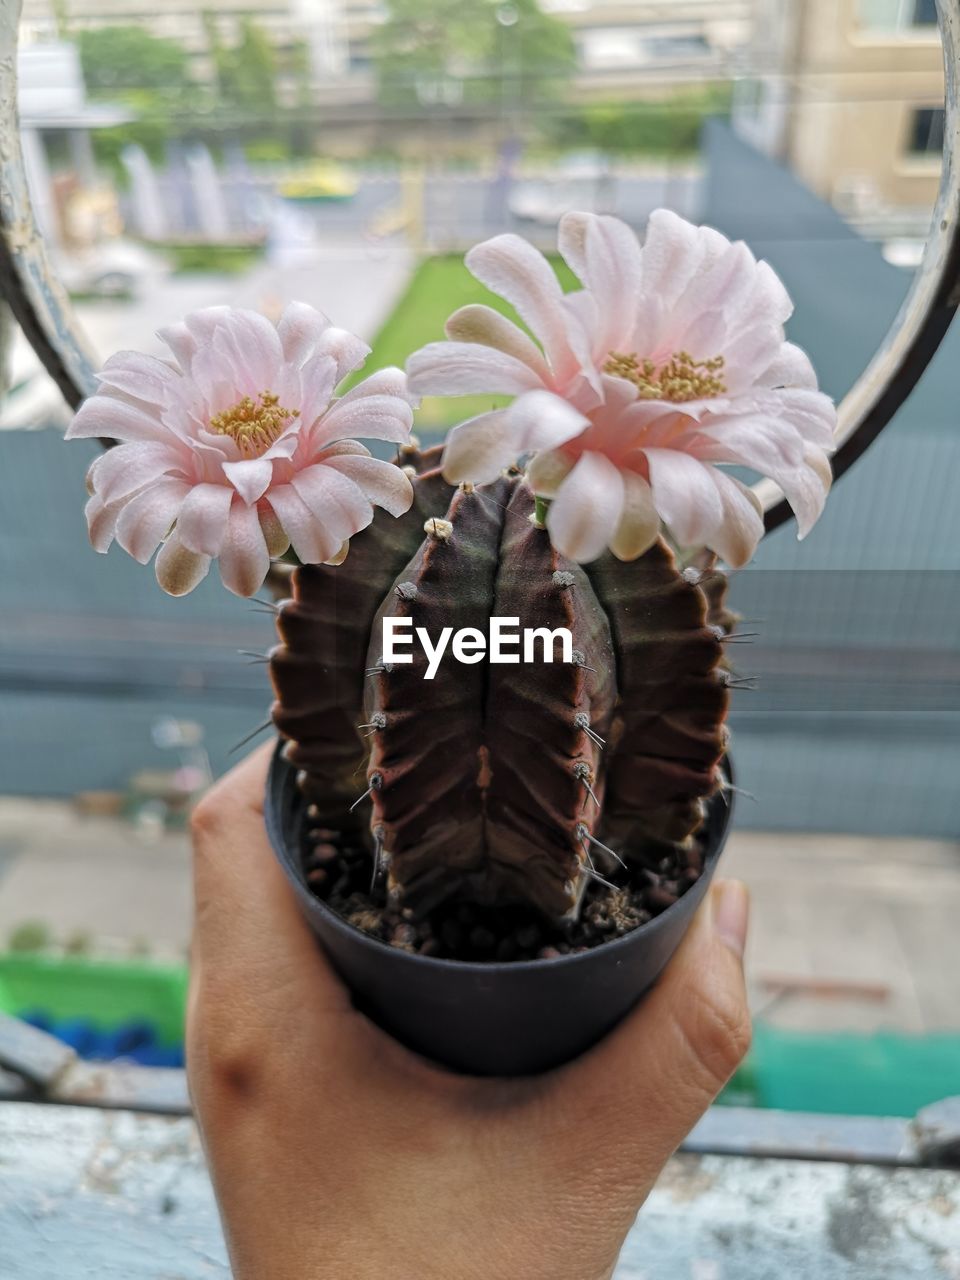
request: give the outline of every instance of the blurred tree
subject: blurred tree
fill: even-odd
[[[666,99],[630,102],[593,103],[556,115],[551,124],[552,141],[563,149],[595,149],[610,154],[684,155],[697,152],[703,122],[709,116],[728,115],[730,103],[730,86],[715,86],[701,90],[681,92]]]
[[[91,94],[112,93],[123,89],[177,91],[190,85],[189,56],[185,48],[175,40],[152,35],[145,28],[131,25],[79,30],[76,36],[85,83]]]
[[[504,3],[488,0],[389,0],[388,19],[378,30],[373,44],[381,101],[387,104],[419,104],[492,101],[511,106],[531,103],[550,95],[565,83],[575,65],[575,47],[567,25],[540,10],[537,0],[510,0]]]
[[[212,68],[213,84],[217,98],[222,98],[221,72],[224,64],[225,52],[216,14],[208,9],[204,9],[201,14],[201,18],[204,28],[208,51]]]
[[[210,49],[215,62],[221,97],[227,103],[266,114],[274,112],[277,102],[277,57],[271,41],[262,27],[251,18],[245,17],[241,24],[241,37],[239,43],[231,47],[224,46],[218,39]]]
[[[69,34],[69,23],[68,0],[52,0],[52,9],[56,31],[58,39],[66,39]]]
[[[298,39],[291,42],[281,69],[292,87],[294,111],[290,125],[290,148],[293,155],[301,157],[308,156],[313,152],[312,113],[313,98],[310,51],[306,40]]]

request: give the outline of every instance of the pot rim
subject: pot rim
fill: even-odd
[[[599,955],[612,958],[618,950],[624,951],[638,936],[666,927],[664,922],[678,911],[706,873],[708,864],[715,864],[723,851],[732,825],[735,793],[731,789],[724,800],[718,791],[707,803],[715,810],[722,805],[722,816],[716,823],[716,834],[705,855],[702,875],[672,904],[657,916],[618,938],[581,952],[554,957],[512,961],[471,961],[429,956],[404,951],[368,934],[350,923],[324,901],[313,894],[294,871],[292,859],[288,857],[280,809],[274,798],[274,791],[295,783],[296,769],[282,754],[286,743],[281,737],[278,741],[269,769],[264,808],[264,818],[268,836],[284,872],[301,902],[312,910],[318,910],[349,941],[362,943],[392,956],[398,963],[426,969],[451,969],[464,974],[497,976],[512,972],[530,972],[548,968],[552,971],[597,959]],[[732,767],[728,755],[721,762],[728,778],[733,781]],[[708,808],[707,822],[712,811]]]

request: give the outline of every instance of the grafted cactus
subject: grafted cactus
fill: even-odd
[[[662,539],[629,565],[606,554],[584,567],[562,557],[535,520],[535,500],[518,472],[482,489],[449,486],[436,469],[437,456],[407,454],[401,461],[418,469],[412,510],[398,519],[379,517],[355,539],[343,565],[301,567],[294,576],[294,598],[280,609],[280,644],[270,660],[277,699],[273,713],[318,824],[364,843],[394,902],[416,918],[451,900],[483,905],[528,904],[555,922],[575,919],[588,883],[622,862],[655,865],[669,848],[688,849],[702,818],[704,800],[720,787],[727,691],[722,642],[724,625],[710,622],[711,599],[723,608],[717,577],[679,569]],[[490,617],[519,618],[519,628],[570,629],[573,660],[544,661],[545,633],[537,637],[536,660],[508,663],[441,661],[433,679],[424,680],[427,658],[415,645],[411,664],[384,663],[382,654],[383,619],[404,617],[436,639],[444,627],[486,630]]]
[[[162,330],[168,361],[123,351],[109,360],[67,434],[120,441],[89,468],[86,512],[91,542],[102,552],[114,541],[143,564],[156,554],[157,581],[174,596],[194,590],[217,559],[223,583],[239,596],[254,595],[279,557],[299,562],[270,664],[277,697],[273,716],[309,804],[305,879],[343,918],[400,947],[426,954],[511,960],[590,947],[672,905],[704,868],[700,834],[706,801],[721,788],[728,687],[723,647],[733,624],[717,559],[735,569],[749,562],[764,532],[763,505],[730,466],[766,476],[782,489],[805,536],[821,513],[829,488],[836,413],[805,354],[785,338],[792,303],[774,272],[742,245],[660,209],[650,217],[642,244],[615,218],[572,212],[560,222],[558,248],[582,286],[566,295],[548,260],[516,235],[497,236],[467,253],[466,267],[516,315],[473,302],[449,317],[446,338],[411,354],[405,369],[383,368],[337,392],[369,350],[306,303],[289,303],[274,325],[250,311],[207,307]],[[418,395],[490,396],[509,401],[451,428],[442,451],[420,456],[409,435]],[[403,623],[435,644],[455,631],[460,649],[435,666],[416,645],[409,663],[384,654],[386,625]],[[478,651],[495,619],[514,619],[535,644],[508,663]],[[372,456],[363,439],[399,445],[397,466]]]

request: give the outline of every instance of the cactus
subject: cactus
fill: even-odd
[[[279,644],[270,657],[276,700],[272,714],[318,827],[365,851],[374,877],[384,876],[388,898],[410,921],[454,902],[502,909],[520,903],[559,925],[577,920],[588,886],[628,881],[672,856],[687,866],[707,799],[720,788],[728,693],[722,643],[733,619],[726,609],[722,574],[681,567],[661,538],[638,560],[626,565],[607,553],[585,567],[563,558],[536,519],[535,500],[518,470],[483,488],[447,485],[437,468],[439,450],[405,453],[398,461],[415,473],[413,507],[398,519],[380,515],[356,537],[342,566],[304,565],[293,574],[293,596],[278,611]],[[490,616],[519,617],[521,627],[570,628],[574,660],[507,664],[441,662],[433,681],[423,680],[426,659],[415,650],[412,664],[384,664],[381,620],[389,616],[409,618],[434,638],[443,627],[484,629]]]
[[[776,483],[796,513],[799,537],[814,527],[830,488],[837,413],[804,352],[785,339],[791,301],[775,274],[743,245],[661,209],[650,216],[642,247],[628,226],[612,217],[570,212],[560,221],[557,246],[583,287],[565,295],[547,259],[515,235],[500,235],[468,251],[465,265],[522,320],[474,302],[449,317],[446,338],[411,353],[405,369],[383,368],[337,392],[368,353],[365,344],[304,303],[290,303],[276,321],[233,308],[203,308],[161,332],[171,361],[121,351],[109,360],[66,434],[120,442],[88,470],[87,531],[100,552],[115,541],[142,564],[154,557],[158,583],[173,596],[193,591],[217,559],[224,586],[245,598],[283,576],[272,560],[294,559],[293,598],[277,610],[281,643],[268,658],[277,697],[272,714],[308,804],[306,882],[346,918],[402,947],[468,949],[506,960],[532,954],[545,933],[573,949],[636,926],[675,901],[703,870],[700,832],[708,799],[731,788],[721,769],[730,678],[723,656],[734,625],[717,559],[734,570],[749,562],[764,532],[763,503],[729,468],[745,468]],[[560,661],[525,652],[513,665],[459,650],[460,662],[384,658],[386,624],[402,622],[432,642],[482,631],[492,618],[515,618],[524,631],[568,641]],[[510,401],[452,427],[442,449],[421,455],[410,434],[418,395],[490,395]],[[396,467],[372,455],[359,438],[399,445]],[[666,535],[685,552],[679,564]]]

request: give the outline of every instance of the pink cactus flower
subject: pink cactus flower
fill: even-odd
[[[400,468],[375,458],[354,437],[403,443],[409,440],[413,405],[402,370],[391,368],[375,373],[338,398],[334,388],[370,353],[367,345],[304,303],[291,303],[275,326],[258,313],[221,306],[195,312],[159,333],[174,357],[170,362],[134,352],[121,352],[105,362],[97,392],[83,404],[66,433],[69,438],[108,437],[122,442],[93,461],[87,477],[91,496],[86,511],[91,542],[103,553],[114,540],[145,565],[159,548],[155,572],[162,589],[175,596],[194,590],[218,557],[223,583],[237,595],[251,596],[264,581],[271,560],[292,546],[302,563],[337,563],[345,555],[349,538],[371,522],[376,504],[399,516],[413,502],[410,481]]]
[[[713,229],[693,226],[667,210],[653,213],[642,248],[628,226],[615,218],[572,212],[560,221],[559,250],[585,287],[566,296],[545,257],[515,235],[501,235],[470,250],[466,265],[481,282],[510,302],[536,340],[490,307],[464,307],[447,321],[448,342],[431,343],[406,363],[410,386],[417,394],[507,394],[515,397],[509,408],[484,414],[452,429],[444,452],[444,473],[451,482],[487,483],[525,455],[529,487],[550,502],[546,523],[555,546],[572,559],[589,562],[608,547],[622,560],[637,558],[653,543],[663,523],[681,548],[709,547],[735,568],[749,561],[763,532],[762,510],[750,489],[721,466],[739,465],[776,481],[794,509],[802,538],[820,516],[829,487],[836,414],[831,400],[819,391],[811,362],[783,333],[793,304],[771,267]]]

